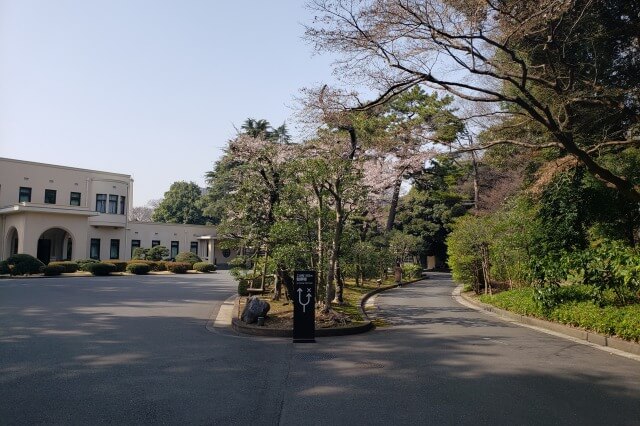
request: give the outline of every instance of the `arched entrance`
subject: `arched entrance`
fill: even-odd
[[[19,239],[17,230],[15,227],[11,227],[7,233],[6,242],[6,257],[13,255],[18,253],[18,249]]]
[[[47,265],[51,261],[70,260],[72,259],[73,251],[73,237],[69,232],[61,228],[51,228],[42,233],[38,241],[37,252],[37,258]]]

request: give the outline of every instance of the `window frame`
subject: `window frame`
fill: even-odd
[[[157,246],[161,245],[161,241],[159,240],[152,240],[151,245],[152,248],[156,246]]]
[[[120,196],[119,199],[119,214],[124,215],[126,210],[126,197],[124,196]]]
[[[175,259],[175,258],[179,252],[179,241],[171,241],[170,252],[170,258]],[[175,254],[174,251],[174,247],[175,249]]]
[[[132,239],[131,242],[131,253],[130,257],[132,258],[133,257],[133,253],[136,248],[140,248],[141,246],[141,240],[137,239]]]
[[[199,245],[197,241],[191,241],[190,244],[190,252],[196,254],[197,256],[198,252]]]

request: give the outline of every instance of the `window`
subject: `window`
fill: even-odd
[[[171,241],[171,249],[170,256],[171,258],[175,258],[177,255],[179,251],[179,242],[177,241]]]
[[[49,189],[45,189],[44,203],[49,204],[55,204],[56,202],[56,195],[57,191],[55,190]]]
[[[99,260],[100,258],[100,239],[91,238],[90,249],[90,258],[92,259]]]
[[[126,202],[125,204],[126,198],[125,196],[120,196],[120,214],[123,215],[125,214],[125,208]]]
[[[222,249],[221,253],[224,258],[228,258],[231,254],[231,253],[230,249]]]
[[[70,205],[73,206],[80,206],[81,202],[81,193],[79,192],[71,192],[70,195]]]
[[[19,194],[19,202],[31,202],[31,193],[32,189],[29,187],[20,187]]]
[[[198,251],[198,242],[194,241],[193,240],[190,244],[190,251],[195,254],[197,255]]]
[[[107,195],[105,194],[97,194],[96,197],[96,211],[102,213],[106,213],[106,203]]]
[[[109,206],[108,213],[113,214],[117,214],[118,195],[111,195],[110,193],[109,198]]]
[[[135,249],[140,247],[140,240],[132,240],[131,243],[131,257],[133,257],[133,252],[134,254]]]
[[[151,243],[152,247],[154,247],[160,245],[160,240],[152,240],[152,245]]]
[[[119,259],[120,240],[118,239],[111,239],[110,244],[110,259]]]

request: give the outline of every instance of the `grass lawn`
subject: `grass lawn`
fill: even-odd
[[[632,341],[640,341],[640,302],[623,306],[616,306],[610,297],[605,297],[604,306],[599,306],[588,300],[567,300],[546,312],[533,300],[534,290],[530,287],[501,292],[494,295],[483,295],[479,297],[479,301],[519,314],[537,317],[570,325],[608,335],[615,336]],[[585,288],[585,292],[589,289]]]

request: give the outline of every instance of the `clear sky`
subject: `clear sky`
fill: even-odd
[[[0,156],[84,168],[131,174],[134,179],[134,205],[144,205],[150,199],[161,198],[172,182],[180,180],[193,181],[204,187],[204,172],[211,170],[227,141],[247,117],[264,118],[276,126],[292,117],[295,96],[300,88],[332,82],[329,57],[313,55],[312,47],[303,40],[303,25],[313,18],[302,0],[54,0],[0,0]]]

